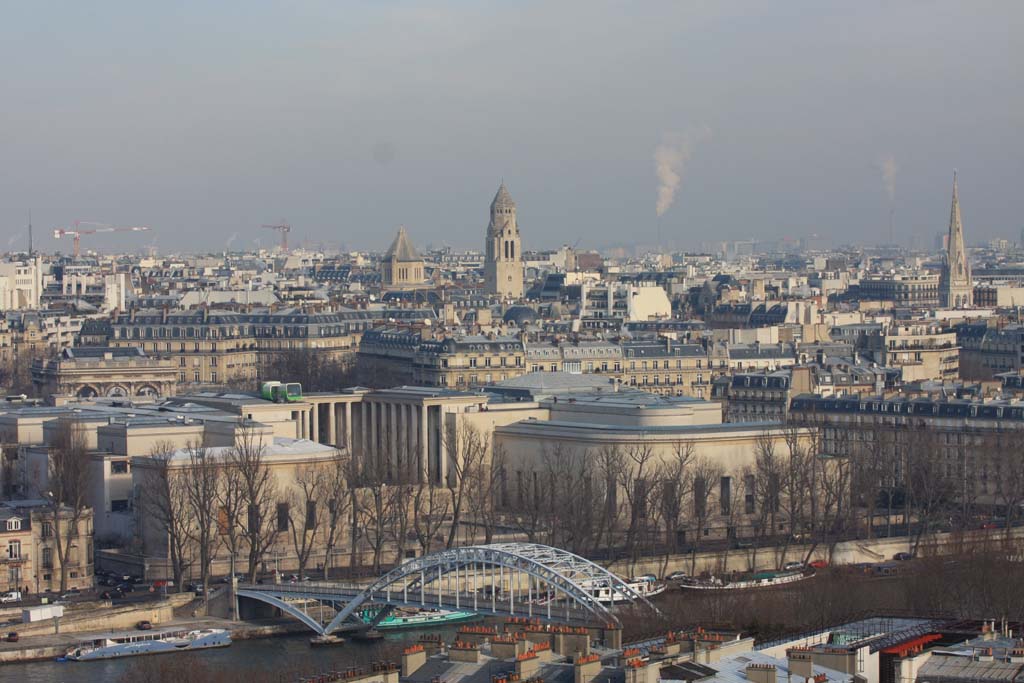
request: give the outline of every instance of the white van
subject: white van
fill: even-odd
[[[0,595],[0,603],[5,603],[18,602],[22,600],[22,595],[20,591],[10,591]]]

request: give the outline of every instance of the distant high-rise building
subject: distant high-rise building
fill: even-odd
[[[940,279],[940,301],[943,306],[953,308],[970,307],[973,302],[973,284],[965,247],[958,195],[957,179],[954,173],[951,213],[946,246],[946,252]]]
[[[505,299],[521,299],[524,291],[524,268],[521,251],[521,242],[516,215],[516,206],[503,182],[499,188],[491,204],[490,211],[490,221],[487,230],[485,268],[485,286],[488,293],[496,294]]]

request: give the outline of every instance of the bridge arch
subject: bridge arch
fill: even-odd
[[[357,610],[368,605],[427,607],[474,612],[484,614],[540,617],[552,620],[601,625],[620,622],[615,614],[595,596],[599,593],[618,596],[626,601],[644,604],[657,614],[657,609],[619,577],[591,561],[562,549],[531,543],[499,543],[448,549],[409,560],[364,587],[322,582],[281,585],[241,586],[239,596],[261,600],[292,614],[321,634],[329,634],[341,627],[345,621],[358,619]],[[345,604],[329,623],[322,627],[303,610],[288,602],[289,598]]]

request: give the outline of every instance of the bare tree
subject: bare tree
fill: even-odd
[[[634,443],[624,448],[624,466],[620,474],[619,488],[624,493],[630,513],[630,521],[625,540],[627,552],[632,564],[638,560],[641,551],[649,540],[651,499],[657,493],[651,491],[655,470],[655,454],[652,447],[646,443]]]
[[[546,500],[549,513],[549,543],[576,553],[584,553],[590,548],[596,520],[601,512],[598,493],[602,486],[593,484],[595,479],[587,452],[558,442],[543,449],[544,477],[550,492]]]
[[[353,474],[351,470],[351,458],[341,451],[337,449],[325,467],[322,474],[320,498],[327,501],[327,508],[324,520],[324,541],[325,557],[323,565],[324,580],[329,579],[329,571],[333,564],[333,552],[339,540],[342,529],[352,502],[352,492],[349,484]]]
[[[694,460],[692,467],[693,513],[693,538],[691,546],[691,563],[690,574],[696,573],[696,558],[711,512],[713,499],[714,483],[720,480],[723,472],[722,466],[704,457],[699,457]]]
[[[305,576],[307,566],[323,522],[324,508],[319,498],[324,489],[323,474],[320,467],[313,465],[296,466],[293,479],[293,485],[289,492],[287,506],[288,524],[291,542],[297,558],[299,577]]]
[[[932,530],[934,524],[948,514],[949,506],[958,494],[957,482],[951,474],[955,469],[950,462],[950,451],[942,447],[935,432],[922,424],[913,430],[913,437],[906,450],[906,465],[905,469],[907,498],[906,505],[908,526],[912,512],[917,518],[917,529],[912,538],[911,554],[917,554],[922,538]]]
[[[413,531],[420,547],[421,554],[428,554],[432,551],[433,543],[437,540],[449,510],[449,500],[448,493],[445,489],[435,486],[423,479],[415,487],[415,491],[413,495]]]
[[[979,452],[979,457],[988,460],[982,465],[995,475],[995,499],[1002,507],[1005,520],[1005,531],[1004,544],[1009,547],[1013,534],[1013,530],[1024,503],[1024,453],[1021,449],[1019,440],[1016,435],[1001,432],[988,438]]]
[[[47,482],[45,486],[40,486],[42,496],[47,502],[53,522],[58,559],[61,568],[60,591],[67,591],[70,552],[75,542],[79,540],[79,525],[87,508],[87,491],[90,481],[88,446],[80,424],[74,420],[61,419],[48,460]]]
[[[661,575],[667,572],[668,557],[679,552],[679,533],[681,529],[684,512],[684,501],[688,498],[692,485],[692,465],[695,458],[695,447],[691,441],[681,441],[673,444],[672,458],[659,468],[657,476],[658,485],[661,490],[659,510],[665,532],[663,561]]]
[[[625,458],[622,448],[617,443],[609,443],[598,448],[595,455],[594,466],[597,485],[603,487],[603,491],[595,493],[600,503],[600,513],[597,518],[597,526],[594,533],[593,551],[604,547],[614,547],[618,540],[616,536],[620,526],[622,514],[622,507],[619,497],[619,485],[625,466]]]
[[[353,516],[362,536],[369,544],[373,554],[372,563],[374,573],[380,573],[383,562],[383,553],[392,532],[393,503],[395,499],[393,495],[395,486],[389,483],[388,464],[383,457],[368,459],[360,469],[358,478],[353,490]]]
[[[222,484],[222,468],[220,462],[210,454],[208,450],[198,443],[190,443],[186,448],[189,458],[182,475],[190,521],[188,532],[198,550],[200,575],[203,591],[203,603],[205,607],[209,588],[211,565],[216,543],[218,518],[218,497]]]
[[[473,482],[468,491],[469,499],[467,503],[470,514],[478,527],[482,528],[485,544],[492,543],[498,519],[498,512],[507,502],[507,486],[505,464],[507,459],[504,447],[499,442],[493,442],[489,461],[476,468],[472,475]]]
[[[247,548],[247,574],[251,582],[255,582],[259,565],[276,539],[279,528],[279,521],[275,513],[277,501],[276,483],[265,459],[265,446],[254,428],[247,424],[241,424],[237,432],[235,445],[227,453],[228,465],[236,471],[241,491],[241,500],[244,508],[245,522],[243,533]]]
[[[769,433],[760,433],[755,444],[755,474],[754,478],[758,513],[759,513],[755,527],[755,535],[750,562],[751,566],[756,566],[758,550],[765,541],[776,533],[778,516],[781,510],[782,476],[782,464],[776,448],[774,437]]]
[[[242,476],[232,457],[227,457],[222,464],[223,469],[217,496],[218,507],[217,528],[221,541],[229,553],[230,570],[233,576],[235,572],[235,564],[240,552],[244,533],[243,525],[245,520],[246,506],[245,488]]]
[[[442,429],[442,441],[449,454],[450,471],[444,484],[449,489],[451,510],[451,525],[445,547],[451,548],[456,544],[457,536],[470,496],[469,491],[475,480],[479,479],[478,470],[484,467],[490,450],[490,436],[476,426],[461,421],[457,426]]]
[[[176,450],[172,442],[162,441],[153,445],[148,455],[153,467],[145,469],[146,475],[142,482],[142,511],[157,523],[166,536],[167,549],[174,583],[179,591],[183,588],[184,573],[188,565],[188,551],[194,524],[186,479],[181,466],[175,467],[173,461]]]

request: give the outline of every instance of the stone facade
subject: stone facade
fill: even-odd
[[[78,347],[63,350],[58,358],[50,360],[35,360],[32,366],[32,377],[38,396],[54,395],[77,396],[86,398],[99,396],[128,397],[138,396],[153,397],[171,396],[175,394],[178,371],[171,359],[149,357],[138,347],[115,348],[111,347]]]
[[[505,299],[521,299],[524,292],[524,268],[522,258],[520,234],[517,224],[516,206],[503,182],[491,203],[489,224],[487,230],[485,268],[485,287],[487,292]]]
[[[381,261],[381,275],[382,285],[385,290],[397,290],[412,289],[425,286],[425,272],[424,261],[413,246],[403,225]]]

